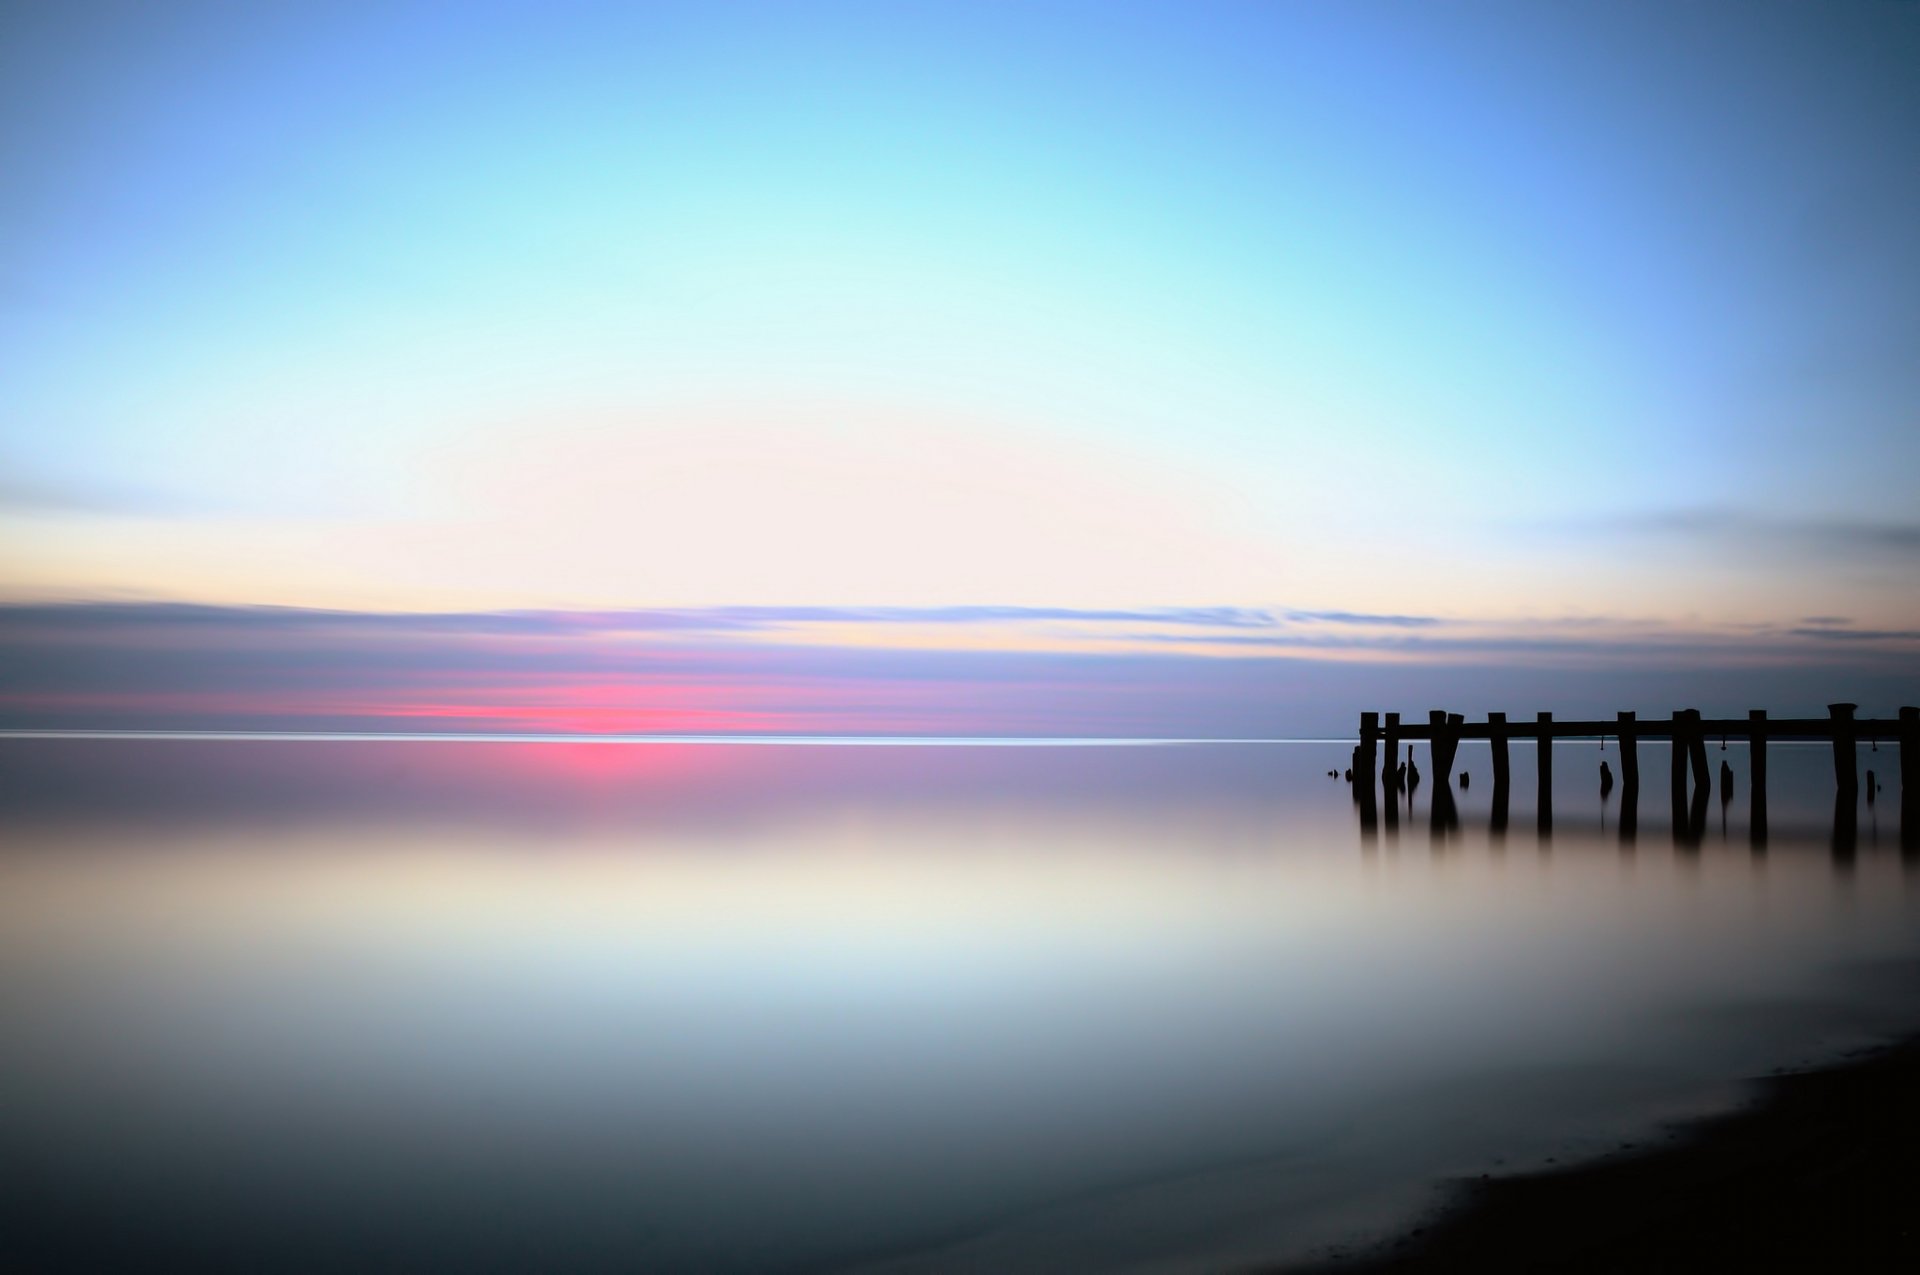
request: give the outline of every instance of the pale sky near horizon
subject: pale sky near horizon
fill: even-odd
[[[0,599],[143,599],[400,611],[761,605],[1302,608],[1483,623],[1582,619],[1672,627],[1796,626],[1812,616],[1913,636],[1920,609],[1920,5],[1538,4],[757,5],[24,3],[0,20]]]

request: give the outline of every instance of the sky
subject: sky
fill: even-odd
[[[1659,702],[1674,674],[1747,670],[1728,702],[1920,695],[1920,5],[1888,3],[836,5],[20,3],[0,13],[0,723],[248,720],[570,722],[581,728],[1263,732],[1351,714],[1390,668],[1408,693],[1517,694],[1509,670]]]

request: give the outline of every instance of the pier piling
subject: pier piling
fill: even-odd
[[[1497,795],[1506,789],[1510,776],[1508,745],[1507,718],[1505,712],[1490,712],[1488,716],[1489,736],[1493,779]]]
[[[1436,789],[1450,786],[1453,761],[1453,751],[1449,744],[1447,725],[1447,712],[1437,709],[1428,712],[1430,752]]]
[[[1836,781],[1839,793],[1851,801],[1857,794],[1858,784],[1856,750],[1857,726],[1853,716],[1858,706],[1851,703],[1833,703],[1828,706],[1831,723],[1831,737]]]
[[[1711,779],[1705,743],[1705,731],[1700,710],[1691,709],[1686,711],[1689,725],[1688,746],[1688,756],[1691,767],[1693,784],[1696,792],[1710,790]]]
[[[1638,737],[1635,711],[1622,711],[1617,714],[1617,731],[1622,767],[1622,784],[1627,793],[1637,794],[1639,783],[1639,770],[1637,750]]]
[[[1900,775],[1903,795],[1910,789],[1920,788],[1920,707],[1908,707],[1899,709],[1898,730],[1900,757]]]
[[[1672,804],[1677,817],[1685,810],[1687,783],[1687,724],[1685,710],[1676,710],[1672,716],[1671,725],[1671,739],[1670,776],[1672,791]]]
[[[1538,744],[1537,822],[1540,833],[1550,832],[1552,825],[1552,765],[1553,713],[1544,711],[1537,714]]]
[[[1401,715],[1397,712],[1387,712],[1385,716],[1384,745],[1382,749],[1381,780],[1383,791],[1391,798],[1398,788],[1397,765],[1399,752]]]
[[[1698,709],[1677,709],[1668,720],[1641,720],[1631,711],[1619,712],[1613,720],[1556,721],[1551,712],[1540,712],[1534,724],[1516,725],[1502,712],[1489,713],[1484,723],[1468,723],[1462,715],[1432,709],[1425,723],[1404,721],[1399,714],[1387,714],[1387,755],[1379,758],[1380,713],[1362,713],[1360,743],[1353,749],[1355,800],[1370,818],[1374,802],[1373,767],[1380,764],[1382,786],[1391,794],[1397,790],[1397,749],[1408,749],[1407,792],[1418,782],[1412,756],[1414,741],[1428,740],[1438,789],[1451,790],[1459,743],[1464,739],[1488,739],[1494,784],[1490,824],[1497,833],[1506,827],[1510,778],[1510,740],[1533,738],[1538,750],[1538,813],[1541,832],[1551,830],[1553,744],[1558,738],[1593,739],[1616,733],[1620,742],[1622,839],[1631,839],[1640,778],[1638,744],[1643,739],[1671,739],[1670,772],[1674,829],[1683,845],[1703,836],[1705,799],[1714,790],[1705,741],[1708,733],[1725,739],[1743,735],[1749,741],[1750,833],[1756,851],[1768,838],[1768,751],[1772,740],[1830,740],[1836,777],[1836,851],[1853,844],[1849,821],[1838,816],[1858,802],[1857,742],[1861,739],[1898,741],[1902,845],[1920,861],[1920,707],[1901,707],[1897,719],[1858,719],[1852,703],[1836,703],[1820,718],[1771,718],[1765,710],[1751,709],[1745,718],[1705,718]],[[1439,826],[1451,829],[1455,822],[1443,808]]]

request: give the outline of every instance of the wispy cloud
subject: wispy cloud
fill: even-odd
[[[175,518],[203,511],[191,502],[160,491],[135,487],[61,481],[24,475],[17,471],[0,478],[0,513],[65,516],[108,516],[153,518]]]
[[[1821,626],[1804,626],[1787,630],[1794,636],[1829,641],[1886,642],[1920,641],[1920,629],[1863,629]]]
[[[590,612],[539,611],[403,614],[157,603],[0,605],[0,725],[381,730],[433,729],[680,733],[1137,734],[1212,736],[1341,729],[1358,707],[1405,695],[1422,704],[1445,692],[1516,710],[1564,706],[1563,685],[1659,686],[1662,701],[1722,682],[1753,703],[1778,702],[1789,685],[1811,703],[1911,696],[1916,631],[1803,625],[1760,632],[1666,630],[1616,624],[1396,625],[1211,608],[1096,611],[1038,608],[727,608]],[[1053,624],[1086,630],[1073,644],[1013,640]],[[974,640],[992,622],[1011,626],[986,645]],[[954,641],[927,640],[933,624],[947,624]],[[881,635],[848,633],[856,622],[879,626]],[[1521,686],[1539,702],[1511,703]]]
[[[1776,559],[1785,554],[1800,559],[1847,562],[1866,561],[1920,564],[1920,521],[1909,519],[1878,519],[1784,515],[1736,507],[1661,510],[1613,517],[1564,521],[1552,524],[1556,530],[1582,535],[1628,536],[1703,547],[1717,551]]]
[[[1374,614],[1343,611],[1322,611],[1290,610],[1285,613],[1285,619],[1296,623],[1405,628],[1422,628],[1436,626],[1445,622],[1436,617],[1399,614]]]

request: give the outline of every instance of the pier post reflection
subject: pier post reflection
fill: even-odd
[[[1430,802],[1430,829],[1434,841],[1440,841],[1458,830],[1459,820],[1456,803],[1450,785],[1436,782]]]
[[[1837,868],[1850,870],[1854,864],[1857,848],[1857,793],[1842,789],[1835,797],[1831,845],[1833,861]]]

